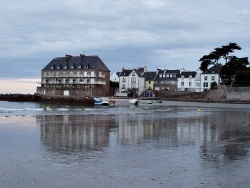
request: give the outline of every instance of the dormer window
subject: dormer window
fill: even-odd
[[[132,76],[135,76],[135,72],[132,72]]]

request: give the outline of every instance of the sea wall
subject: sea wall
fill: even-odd
[[[58,104],[67,105],[86,106],[90,106],[94,105],[94,99],[91,97],[75,97],[57,96],[45,96],[25,94],[0,94],[0,100],[6,101],[21,102],[35,102],[49,104]]]

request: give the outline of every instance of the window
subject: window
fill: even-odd
[[[125,82],[126,82],[126,78],[123,78],[122,81]]]
[[[132,72],[132,76],[135,76],[135,72]]]
[[[213,82],[215,80],[215,76],[212,76],[211,79]]]
[[[136,78],[131,78],[131,83],[134,84],[136,83]]]
[[[181,86],[184,87],[184,82],[181,82]]]
[[[204,76],[204,80],[208,80],[208,77],[206,76]]]
[[[203,86],[206,87],[208,87],[208,82],[204,82]]]
[[[125,89],[125,84],[123,84],[122,87],[122,89]]]
[[[189,87],[193,86],[192,85],[192,82],[189,82]]]

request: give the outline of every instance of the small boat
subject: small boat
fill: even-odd
[[[136,105],[138,105],[139,100],[137,99],[132,99],[128,101],[130,102],[129,103]]]
[[[109,103],[111,104],[115,104],[116,101],[112,99],[109,99]]]
[[[109,106],[109,103],[111,102],[98,98],[94,98],[94,105],[100,105],[105,106]]]
[[[102,101],[101,105],[104,106],[109,106],[109,101]]]
[[[152,104],[154,102],[152,101],[148,101],[147,104]]]
[[[98,98],[94,98],[94,104],[97,105],[101,105],[103,101],[102,99]]]

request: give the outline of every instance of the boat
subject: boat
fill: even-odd
[[[94,98],[94,105],[101,105],[103,101],[102,99],[98,98]]]
[[[109,106],[109,104],[110,102],[102,99],[100,98],[94,98],[94,105],[100,105],[105,106]]]
[[[128,101],[130,102],[129,103],[136,105],[138,105],[139,100],[137,99],[132,99]]]
[[[108,103],[109,102],[111,104],[115,104],[116,101],[112,99],[109,99]]]

